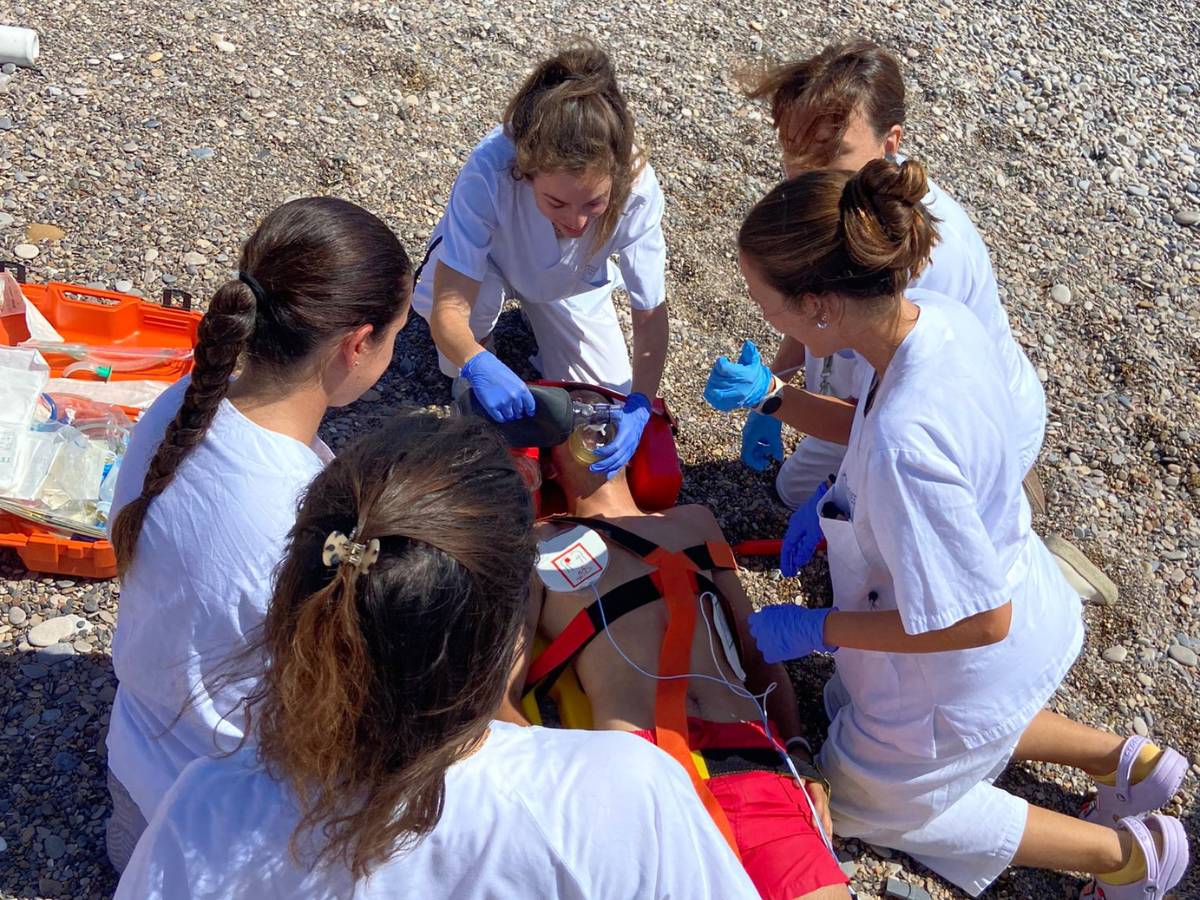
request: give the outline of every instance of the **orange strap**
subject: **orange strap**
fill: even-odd
[[[738,565],[733,549],[726,542],[707,541],[706,545],[715,568],[738,571]]]
[[[690,671],[691,651],[696,619],[695,565],[683,554],[669,553],[659,548],[645,558],[647,563],[656,567],[668,613],[667,624],[660,649],[659,675],[672,680],[658,680],[656,689],[655,728],[657,745],[683,766],[703,804],[736,856],[740,857],[730,824],[722,808],[706,785],[697,768],[689,745],[686,706],[688,678],[673,677],[685,675]]]

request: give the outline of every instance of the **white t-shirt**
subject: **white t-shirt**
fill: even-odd
[[[1020,450],[1010,426],[1019,412],[1004,382],[1002,362],[991,337],[960,303],[944,300],[922,304],[919,320],[894,355],[878,386],[870,413],[864,412],[873,372],[857,387],[860,400],[848,447],[832,494],[836,505],[850,515],[851,523],[821,523],[828,530],[851,526],[853,541],[829,540],[836,603],[842,610],[898,610],[908,634],[936,631],[1012,600],[1012,622],[1008,637],[995,645],[968,650],[925,654],[886,654],[841,648],[834,658],[859,715],[871,721],[862,729],[884,742],[929,755],[991,742],[1028,722],[1054,691],[1079,651],[1082,642],[1081,603],[1030,526],[1030,509],[1022,493]],[[865,573],[858,581],[843,574],[857,567]],[[839,580],[859,587],[838,593]]]
[[[107,738],[109,767],[148,819],[180,771],[195,758],[213,753],[216,740],[227,750],[242,736],[242,715],[229,715],[249,686],[232,684],[217,692],[214,682],[227,656],[245,648],[247,633],[262,622],[271,593],[273,570],[282,557],[286,536],[295,520],[300,493],[333,456],[319,438],[312,447],[252,423],[227,400],[222,402],[204,439],[185,458],[167,489],[150,504],[132,566],[123,578],[112,654],[118,685]],[[117,480],[112,516],[139,494],[150,460],[181,403],[188,378],[163,393],[136,425]],[[195,701],[176,722],[190,696]]]
[[[388,859],[357,884],[344,866],[313,869],[293,862],[287,846],[299,818],[291,791],[266,773],[248,748],[229,758],[195,761],[178,780],[147,829],[121,879],[115,898],[129,900],[305,898],[309,900],[466,900],[529,900],[547,898],[590,900],[730,900],[758,898],[752,883],[704,810],[682,768],[656,747],[631,734],[520,727],[496,721],[482,748],[447,772],[443,814],[434,829],[413,849]]]
[[[1016,401],[1017,416],[1012,425],[1019,429],[1023,458],[1027,458],[1025,471],[1031,466],[1040,449],[1044,435],[1046,410],[1044,391],[1034,368],[1013,336],[1007,316],[999,297],[998,287],[986,245],[963,208],[946,192],[930,179],[929,190],[922,202],[938,221],[940,239],[933,249],[930,262],[904,293],[917,305],[938,294],[962,303],[979,320],[1000,358],[1002,377]],[[835,354],[828,382],[833,396],[850,397],[871,367],[867,362],[854,357],[854,364]],[[814,358],[809,361],[808,388],[815,391],[820,389],[821,362]]]
[[[489,271],[496,272],[524,303],[547,303],[592,292],[612,282],[607,259],[617,253],[620,276],[634,309],[646,310],[660,305],[665,299],[665,241],[661,227],[665,199],[651,165],[647,164],[636,181],[615,230],[606,243],[591,253],[595,221],[579,239],[557,239],[552,223],[537,209],[530,179],[512,177],[516,148],[498,126],[475,147],[452,187],[447,209],[431,240],[439,240],[440,260],[448,267],[480,282]],[[433,270],[427,265],[414,292],[414,308],[425,317],[432,306]]]

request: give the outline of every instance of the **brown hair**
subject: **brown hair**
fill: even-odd
[[[306,372],[314,352],[348,331],[369,323],[378,337],[405,311],[411,290],[411,263],[398,239],[385,223],[359,206],[337,198],[319,197],[294,200],[277,208],[264,219],[242,249],[238,267],[262,290],[262,298],[242,279],[230,280],[217,289],[199,326],[193,373],[180,407],[148,466],[140,495],[121,510],[112,526],[112,540],[120,572],[126,571],[133,560],[142,526],[152,501],[168,487],[185,456],[202,441],[229,389],[230,379],[241,361],[285,385]]]
[[[248,735],[254,722],[260,759],[294,791],[302,815],[290,843],[297,859],[309,833],[323,840],[317,863],[343,863],[359,878],[393,854],[413,846],[437,824],[444,804],[446,770],[479,746],[506,690],[525,614],[535,555],[531,499],[497,430],[475,417],[441,418],[424,412],[401,416],[350,447],[312,482],[301,505],[259,639],[240,659],[265,661],[265,672],[246,702]],[[326,567],[322,555],[328,536],[336,530],[363,544],[379,540],[379,558],[362,576],[350,565]]]
[[[881,140],[893,125],[903,125],[905,117],[905,85],[898,62],[892,54],[867,39],[856,39],[845,43],[829,46],[813,57],[772,67],[743,77],[746,95],[754,99],[767,98],[770,103],[772,120],[785,151],[812,168],[827,166],[834,159],[853,113],[858,109]]]
[[[612,179],[609,206],[599,220],[592,246],[596,250],[612,236],[645,161],[634,140],[634,123],[619,86],[610,57],[591,40],[579,40],[538,65],[509,102],[503,117],[505,132],[516,146],[514,177],[530,177],[539,172],[565,171],[578,174],[594,168]]]
[[[858,172],[811,170],[777,186],[753,207],[739,230],[738,248],[752,260],[769,284],[789,299],[797,300],[804,294],[836,294],[860,300],[897,296],[923,269],[938,238],[935,219],[921,202],[928,190],[924,167],[911,160],[899,165],[885,160],[872,160]]]

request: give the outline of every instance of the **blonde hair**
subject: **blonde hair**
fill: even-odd
[[[609,56],[591,40],[579,40],[539,64],[508,103],[503,119],[505,132],[517,149],[513,172],[514,178],[530,178],[540,172],[566,171],[577,175],[591,169],[611,178],[610,203],[599,221],[591,249],[596,250],[611,238],[644,164],[644,156],[635,143],[634,123],[621,91]]]

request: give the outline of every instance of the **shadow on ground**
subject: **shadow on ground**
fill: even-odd
[[[0,685],[4,685],[4,696],[0,703],[5,729],[0,748],[0,770],[5,776],[0,801],[0,834],[7,846],[0,856],[0,893],[22,898],[110,898],[117,882],[105,859],[104,830],[110,807],[106,781],[105,735],[116,681],[109,655],[97,653],[72,656],[50,664],[42,653],[12,651],[0,657]]]

